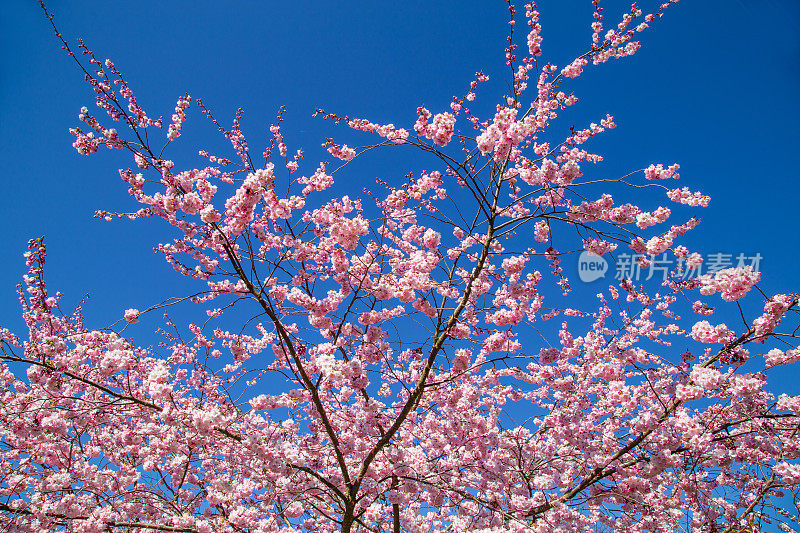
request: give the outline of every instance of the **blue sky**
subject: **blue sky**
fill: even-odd
[[[283,129],[290,148],[316,149],[325,138],[345,132],[311,116],[314,107],[409,127],[414,124],[416,106],[424,104],[434,112],[445,110],[453,94],[463,94],[477,69],[493,77],[480,94],[482,109],[490,109],[506,84],[503,56],[508,14],[503,1],[309,2],[238,1],[234,2],[115,2],[51,0],[48,4],[67,40],[82,36],[100,58],[113,58],[151,115],[170,117],[177,97],[187,92],[204,100],[227,125],[239,105],[245,108],[244,126],[254,150],[258,149],[280,105],[288,107]],[[800,189],[797,162],[800,73],[800,3],[790,0],[683,0],[643,35],[644,48],[633,57],[590,70],[572,87],[581,99],[578,126],[613,113],[619,128],[602,136],[591,147],[604,155],[609,173],[642,168],[652,162],[681,163],[682,184],[712,196],[711,207],[697,213],[704,221],[685,242],[704,253],[761,254],[765,292],[791,292],[799,289],[797,206]],[[91,218],[96,209],[127,211],[135,208],[115,170],[130,163],[117,152],[102,151],[91,158],[76,154],[67,128],[76,126],[80,106],[94,107],[92,94],[52,33],[36,1],[13,0],[6,4],[0,26],[3,53],[0,71],[0,152],[4,235],[0,242],[0,324],[20,331],[15,288],[25,270],[22,255],[28,238],[44,235],[48,244],[47,278],[51,289],[65,292],[67,304],[74,304],[85,292],[92,295],[85,309],[90,326],[101,327],[115,321],[127,307],[144,308],[166,296],[183,296],[192,285],[176,275],[151,249],[165,234],[159,221],[103,222]],[[546,0],[540,3],[545,59],[561,65],[586,48],[592,11],[590,1]],[[351,176],[357,192],[376,176],[397,177],[417,167],[406,157],[397,169],[391,156],[378,156]],[[192,108],[178,149],[224,146],[207,122]],[[608,21],[615,21],[626,7],[624,2],[606,1]]]

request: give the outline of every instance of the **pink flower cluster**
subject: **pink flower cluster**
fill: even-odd
[[[582,57],[578,57],[571,63],[565,67],[561,71],[561,75],[570,78],[577,78],[582,74],[584,67],[588,64],[588,60]]]
[[[392,124],[381,125],[372,123],[366,119],[349,119],[347,123],[351,128],[362,131],[374,133],[389,140],[396,142],[401,142],[407,139],[409,135],[409,132],[403,128],[398,129]]]
[[[710,197],[698,192],[692,193],[686,186],[682,189],[672,189],[667,192],[668,197],[673,201],[683,204],[696,207],[700,206],[707,207],[710,202]]]
[[[303,176],[296,181],[300,184],[307,186],[302,190],[302,194],[305,196],[309,195],[312,191],[322,191],[330,187],[333,183],[333,177],[326,173],[325,165],[322,163],[312,176],[308,177]]]
[[[138,309],[130,308],[132,309],[127,309],[124,313],[124,317],[127,322],[132,324],[138,322],[140,313]]]
[[[599,256],[604,254],[615,250],[619,246],[615,243],[612,243],[602,239],[583,239],[583,246],[584,250],[591,252]]]
[[[497,160],[506,157],[510,149],[516,146],[535,131],[536,127],[535,119],[532,115],[522,121],[517,121],[517,109],[509,107],[499,107],[492,122],[477,136],[476,140],[479,150],[485,155],[493,151]]]
[[[422,106],[417,109],[418,118],[414,126],[414,131],[419,135],[432,140],[440,147],[445,147],[450,141],[453,135],[456,119],[454,115],[448,112],[437,114],[433,117],[433,121],[430,123],[431,112]]]
[[[784,483],[791,484],[796,484],[800,483],[800,465],[788,463],[788,462],[783,461],[777,464],[776,464],[773,470],[781,479]]]
[[[699,342],[706,343],[725,343],[730,342],[733,338],[733,332],[724,324],[713,326],[706,320],[695,323],[690,334],[693,339]]]
[[[665,207],[660,207],[652,212],[643,212],[636,215],[636,226],[642,229],[664,222],[669,218],[671,211]]]
[[[172,122],[168,129],[167,138],[171,141],[180,136],[180,132],[183,123],[186,119],[185,111],[190,105],[191,98],[188,94],[178,99],[175,109],[175,112],[172,116]]]
[[[340,145],[331,143],[327,148],[328,152],[335,157],[344,161],[348,161],[353,159],[356,155],[355,149],[349,148],[346,144]]]
[[[253,173],[249,174],[233,196],[226,201],[225,221],[227,230],[231,235],[239,235],[244,231],[246,226],[253,218],[256,205],[264,196],[265,188],[271,187],[274,181],[273,172],[274,167],[271,163],[264,169],[258,169]]]
[[[343,217],[336,219],[329,229],[330,236],[339,244],[346,249],[351,250],[355,249],[357,243],[360,237],[369,234],[369,225],[368,221],[360,216],[350,219]]]
[[[527,37],[527,44],[530,57],[533,58],[540,56],[542,52],[541,47],[542,41],[541,30],[542,28],[539,22],[539,12],[535,10],[535,4],[531,3],[525,5],[526,12],[526,16],[528,19],[528,24],[531,29]]]
[[[534,237],[537,242],[543,243],[548,241],[550,232],[548,224],[546,220],[539,220],[534,226]]]
[[[723,387],[727,377],[714,367],[709,367],[701,365],[695,365],[692,370],[690,376],[693,383],[705,390],[715,390]]]
[[[614,203],[613,197],[609,194],[603,194],[599,199],[593,202],[589,201],[584,201],[580,204],[571,208],[568,215],[571,220],[582,222],[590,222],[602,220],[609,220],[612,215],[612,207]],[[634,212],[639,212],[637,208]]]
[[[490,335],[484,340],[480,355],[483,355],[494,352],[507,352],[509,353],[518,351],[521,347],[521,345],[518,341],[513,339],[514,334],[508,331],[498,331]]]
[[[759,281],[761,276],[760,272],[754,272],[750,266],[723,269],[718,271],[713,274],[707,274],[703,275],[698,278],[701,286],[700,290],[701,294],[710,295],[719,292],[722,298],[727,301],[735,301],[740,299],[746,295],[755,284]]]
[[[776,366],[790,364],[800,360],[800,348],[796,348],[785,350],[774,348],[769,351],[764,357],[767,368],[770,368]]]
[[[393,317],[399,316],[405,312],[405,307],[400,305],[399,305],[394,308],[388,309],[383,309],[379,311],[371,310],[368,312],[362,313],[358,320],[360,324],[367,325],[378,324],[387,320]]]
[[[672,179],[670,178],[679,179],[680,176],[678,171],[680,167],[678,164],[674,164],[665,169],[661,163],[656,165],[652,164],[644,170],[646,179],[651,180]]]
[[[790,307],[797,304],[798,301],[797,296],[791,295],[779,294],[768,300],[764,306],[764,313],[753,321],[756,337],[762,338],[772,333],[776,328]]]
[[[708,316],[714,313],[714,309],[707,304],[703,302],[699,301],[695,301],[692,305],[693,311],[698,314]]]
[[[88,114],[88,108],[82,107],[79,115],[79,119],[84,122],[94,130],[84,134],[79,128],[72,128],[68,131],[76,137],[73,147],[81,154],[88,155],[96,152],[100,145],[104,145],[110,149],[120,149],[124,146],[115,128],[106,129],[95,118]]]

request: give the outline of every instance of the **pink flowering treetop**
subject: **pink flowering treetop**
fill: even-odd
[[[305,166],[302,152],[288,149],[278,118],[264,153],[251,154],[237,114],[230,129],[222,126],[199,100],[181,96],[169,121],[150,118],[113,62],[98,60],[81,40],[75,58],[95,94],[100,117],[82,108],[73,146],[81,155],[112,148],[132,157],[119,172],[139,210],[129,213],[98,212],[98,217],[161,218],[173,233],[156,248],[179,274],[195,279],[199,287],[192,299],[204,312],[198,321],[176,326],[157,347],[138,347],[118,330],[87,328],[79,310],[64,314],[44,283],[45,247],[41,238],[30,241],[20,299],[27,332],[22,337],[0,328],[0,522],[4,531],[311,532],[759,531],[766,527],[797,527],[787,510],[800,494],[800,397],[772,392],[767,378],[800,360],[796,337],[798,295],[761,293],[752,269],[730,269],[687,281],[677,270],[656,292],[623,279],[590,305],[574,300],[561,261],[565,254],[586,250],[600,255],[627,248],[646,257],[668,253],[685,269],[701,260],[679,241],[699,220],[668,221],[676,204],[706,206],[709,198],[687,187],[667,185],[679,178],[677,165],[654,164],[621,177],[604,177],[595,165],[603,158],[586,150],[594,137],[615,126],[612,116],[559,134],[559,114],[579,101],[568,85],[588,68],[636,53],[639,35],[676,2],[671,0],[647,15],[636,6],[610,25],[597,1],[586,51],[564,66],[543,62],[539,15],[533,2],[519,15],[510,4],[511,26],[505,60],[510,70],[509,93],[499,99],[493,115],[480,117],[472,111],[483,73],[445,110],[411,109],[403,128],[317,110],[318,115],[358,131],[347,144],[328,138],[322,146],[333,160]],[[335,197],[330,188],[364,152],[398,145],[409,147],[427,167],[379,182],[373,190]],[[225,156],[201,150],[197,168],[167,158],[195,104],[232,145]],[[120,310],[127,329],[158,307]],[[238,323],[234,305],[251,310],[256,318]],[[725,306],[738,306],[736,321],[722,322]],[[634,204],[652,199],[664,204],[648,211]],[[519,48],[515,20],[527,26]]]

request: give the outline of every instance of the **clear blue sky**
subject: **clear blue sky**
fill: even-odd
[[[503,1],[295,2],[251,1],[218,2],[82,1],[51,0],[48,4],[66,38],[82,36],[101,58],[113,58],[151,115],[170,117],[176,98],[186,92],[202,99],[228,124],[237,106],[245,107],[245,129],[256,151],[280,104],[288,107],[284,128],[290,148],[313,149],[338,130],[311,116],[314,107],[409,127],[414,123],[416,106],[424,104],[434,112],[444,110],[453,94],[463,94],[475,71],[482,69],[494,79],[481,94],[505,90],[503,59],[508,14]],[[768,293],[800,291],[797,216],[800,182],[798,173],[800,61],[800,3],[795,0],[683,0],[643,36],[644,47],[635,57],[593,69],[573,85],[588,123],[613,113],[619,126],[592,146],[606,156],[609,173],[640,168],[652,162],[681,163],[682,184],[711,195],[711,208],[698,211],[704,222],[686,242],[702,252],[762,254],[763,286]],[[155,221],[105,223],[91,218],[95,209],[135,210],[115,169],[130,163],[115,151],[87,157],[76,154],[67,128],[77,125],[77,114],[83,104],[93,108],[92,94],[56,40],[35,0],[5,2],[0,25],[2,64],[0,71],[0,160],[2,168],[0,207],[4,223],[0,249],[0,324],[20,331],[15,288],[25,270],[22,255],[28,238],[45,234],[49,249],[47,280],[73,304],[86,291],[93,297],[85,308],[90,326],[107,326],[129,307],[145,308],[165,295],[185,295],[187,285],[151,249],[165,229]],[[541,4],[545,59],[561,65],[587,46],[592,10],[590,1],[544,0]],[[192,107],[181,145],[224,146],[207,122]],[[378,157],[353,178],[358,190],[377,175],[397,177],[417,167],[389,168]],[[608,0],[605,4],[609,21],[617,19],[626,3]]]

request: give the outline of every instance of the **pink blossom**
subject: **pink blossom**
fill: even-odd
[[[711,367],[706,367],[699,365],[695,365],[690,375],[692,381],[698,386],[705,390],[714,390],[722,387],[725,381],[725,376],[715,368]]]
[[[562,75],[569,78],[575,78],[579,76],[583,72],[583,68],[588,64],[588,60],[584,58],[578,57],[571,63],[562,69],[561,74]]]
[[[797,297],[790,295],[778,294],[766,302],[764,306],[764,313],[759,317],[754,320],[753,324],[755,328],[755,335],[760,338],[768,335],[774,331],[789,308],[797,303]]]
[[[356,152],[345,144],[341,145],[333,144],[327,147],[327,150],[330,154],[339,159],[346,161],[352,160],[356,156]]]
[[[428,249],[433,250],[438,248],[442,234],[430,228],[425,231],[422,239],[424,244]]]
[[[600,239],[591,239],[587,240],[583,239],[583,245],[584,249],[595,254],[596,255],[600,256],[604,254],[615,250],[618,246],[617,244],[613,243]]]
[[[549,237],[549,226],[546,220],[540,220],[535,224],[534,229],[534,237],[537,242],[543,243],[548,241]]]
[[[707,207],[710,202],[710,197],[703,195],[699,192],[692,193],[686,186],[682,189],[673,189],[668,191],[667,194],[670,199],[676,202],[683,204],[697,207],[698,206]]]
[[[138,309],[127,309],[124,313],[124,317],[127,322],[132,324],[138,322],[140,313]]]
[[[646,179],[651,180],[672,179],[670,178],[678,179],[680,175],[676,172],[681,167],[677,164],[674,164],[665,169],[662,164],[651,165],[644,170]]]
[[[705,295],[709,295],[719,292],[722,298],[727,301],[735,301],[741,299],[760,279],[760,273],[753,271],[751,267],[746,267],[742,268],[729,268],[718,271],[713,274],[709,274],[703,275],[698,278],[701,285],[700,292]]]
[[[664,207],[659,207],[657,210],[651,213],[647,212],[640,213],[636,215],[636,225],[640,228],[644,229],[659,223],[665,222],[671,213],[669,209]]]
[[[437,114],[433,117],[433,121],[429,122],[431,114],[427,109],[421,107],[417,109],[418,119],[414,127],[415,132],[419,135],[433,140],[438,145],[442,147],[446,146],[451,140],[454,130],[454,126],[456,119],[454,115],[448,112]]]
[[[213,223],[220,220],[221,216],[212,205],[207,205],[199,211],[201,216],[201,220],[205,223]]]
[[[781,462],[776,464],[773,470],[780,478],[784,483],[795,484],[800,483],[800,465],[796,464],[792,464],[785,462]]]
[[[732,332],[723,324],[713,326],[707,321],[699,321],[692,326],[691,337],[695,340],[704,343],[725,343],[732,339]]]
[[[768,368],[780,365],[790,364],[800,360],[800,348],[789,349],[785,351],[777,348],[773,348],[764,356],[765,362]]]
[[[360,216],[353,219],[339,218],[332,224],[329,230],[331,236],[342,246],[346,249],[351,250],[355,248],[360,236],[368,234],[369,230],[368,222]]]

